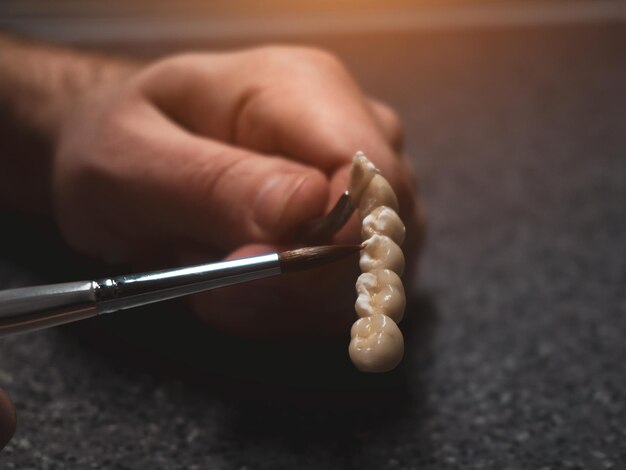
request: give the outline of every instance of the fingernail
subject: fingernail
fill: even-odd
[[[253,218],[256,224],[264,230],[273,235],[277,234],[280,229],[281,220],[286,206],[297,187],[300,183],[301,178],[286,174],[272,176],[266,181],[258,193],[253,208]]]

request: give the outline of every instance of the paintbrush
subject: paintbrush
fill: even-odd
[[[361,245],[329,245],[304,248],[228,261],[107,278],[94,281],[82,281],[11,289],[0,291],[0,336],[16,333],[27,332],[73,322],[107,313],[162,301],[226,286],[278,275],[287,272],[309,269],[330,263],[360,250]]]

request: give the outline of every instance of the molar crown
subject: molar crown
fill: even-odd
[[[404,314],[405,304],[405,296],[403,284],[399,276],[394,272],[388,269],[380,269],[369,272],[362,273],[357,280],[355,287],[358,295],[355,305],[355,310],[360,317],[371,316],[375,314],[383,314],[389,317],[398,324],[402,319]]]
[[[362,271],[366,272],[378,269],[389,269],[401,275],[404,271],[405,261],[401,248],[388,236],[375,234],[364,242],[365,246],[361,252],[360,265]]]
[[[385,315],[377,314],[372,316],[361,318],[354,324],[351,330],[352,340],[349,347],[349,353],[353,362],[358,369],[365,372],[386,372],[396,367],[402,359],[404,353],[403,336],[395,322]]]
[[[363,240],[366,240],[375,235],[385,235],[392,239],[397,245],[401,246],[404,242],[406,229],[396,211],[389,207],[383,205],[376,208],[363,219],[361,234]]]

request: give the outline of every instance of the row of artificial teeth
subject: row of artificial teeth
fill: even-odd
[[[398,203],[396,195],[387,181],[363,153],[358,152],[354,158],[350,180],[349,192],[362,220],[362,236],[364,247],[361,254],[360,265],[362,272],[356,283],[358,297],[354,307],[360,318],[352,327],[349,353],[352,361],[358,369],[368,372],[383,372],[393,369],[401,361],[404,351],[403,335],[396,324],[403,318],[405,304],[405,294],[400,276],[404,269],[405,260],[400,245],[404,242],[405,228],[398,214]]]

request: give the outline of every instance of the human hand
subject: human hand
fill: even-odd
[[[390,182],[397,193],[407,230],[405,253],[410,267],[424,236],[408,165],[399,155],[402,140],[399,120],[389,108],[364,96],[343,66],[330,54],[307,48],[267,47],[231,53],[181,55],[165,59],[78,99],[64,120],[53,165],[53,194],[56,217],[68,241],[81,252],[134,261],[145,266],[164,267],[173,263],[205,262],[212,258],[252,256],[298,243],[294,236],[303,223],[323,214],[346,188],[351,159],[356,150],[363,150]],[[353,319],[354,284],[359,268],[353,259],[326,268],[222,289],[194,297],[191,305],[209,324],[238,334],[266,336],[346,332]],[[359,242],[358,223],[355,218],[334,238],[337,243]]]
[[[4,390],[0,389],[0,451],[9,442],[15,432],[16,424],[16,415],[14,407],[9,397]]]

